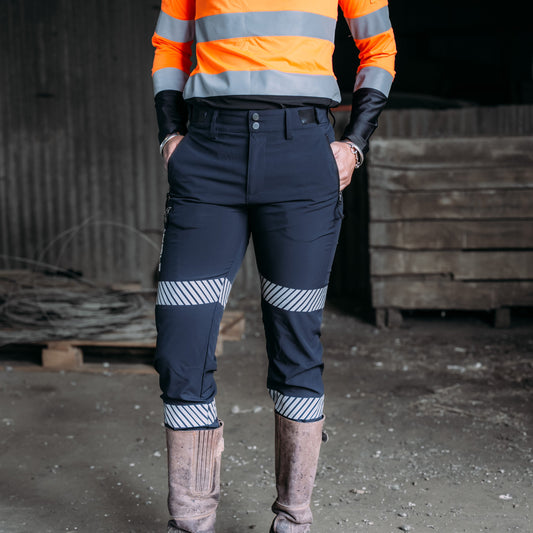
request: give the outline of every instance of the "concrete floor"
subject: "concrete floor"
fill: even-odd
[[[475,316],[407,318],[400,329],[380,330],[329,305],[325,312],[324,328],[327,430],[331,438],[322,450],[313,502],[315,533],[364,531],[382,533],[401,531],[430,532],[532,532],[533,472],[532,440],[533,354],[533,324],[530,318],[516,320],[509,329],[497,330]],[[166,531],[166,455],[157,377],[153,374],[117,373],[116,357],[96,373],[23,371],[8,363],[0,372],[0,533],[14,533],[78,531],[96,533],[153,533]],[[216,533],[267,532],[271,519],[270,505],[274,497],[272,405],[264,387],[266,368],[259,311],[256,302],[239,303],[246,313],[246,337],[242,341],[226,343],[219,361],[217,402],[220,416],[225,422],[225,449],[222,471],[222,498]]]

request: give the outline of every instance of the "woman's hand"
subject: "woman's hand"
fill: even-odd
[[[166,171],[168,167],[168,162],[172,154],[184,137],[183,135],[177,135],[171,138],[165,145],[162,153],[164,165]]]
[[[339,174],[340,186],[341,191],[345,189],[350,184],[356,163],[356,159],[349,146],[346,142],[336,141],[330,144],[337,164]]]

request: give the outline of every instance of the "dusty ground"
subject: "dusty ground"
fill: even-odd
[[[362,531],[385,533],[400,531],[429,532],[533,532],[533,476],[532,435],[533,359],[533,321],[528,317],[515,320],[511,328],[497,331],[478,317],[408,317],[400,330],[379,330],[329,305],[325,313],[323,336],[326,352],[327,422],[330,441],[323,446],[313,501],[316,533]],[[166,461],[158,386],[155,374],[116,374],[115,358],[97,374],[32,372],[3,367],[0,373],[0,533],[14,533],[78,531],[96,533],[156,533],[165,531]],[[266,370],[259,313],[255,302],[239,302],[247,311],[246,339],[226,344],[219,360],[219,414],[225,421],[226,450],[223,456],[222,493],[217,533],[267,532],[271,519],[269,508],[274,495],[273,470],[272,405],[264,387]]]

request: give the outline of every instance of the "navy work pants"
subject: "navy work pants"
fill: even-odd
[[[214,373],[216,369],[215,349],[221,317],[234,279],[241,263],[251,234],[261,282],[262,309],[269,363],[267,385],[278,413],[293,420],[310,421],[322,418],[324,395],[322,376],[323,365],[320,329],[329,276],[341,226],[342,204],[337,166],[330,145],[335,137],[325,109],[296,108],[250,111],[194,107],[189,131],[170,158],[168,170],[169,185],[156,308],[158,336],[155,363],[160,378],[166,425],[174,429],[208,427],[217,423]]]

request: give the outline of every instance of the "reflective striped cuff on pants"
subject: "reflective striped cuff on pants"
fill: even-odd
[[[286,418],[296,421],[305,421],[309,422],[321,419],[323,417],[324,403],[324,395],[317,397],[298,397],[288,396],[269,388],[269,392],[274,402],[275,411]]]
[[[164,417],[165,425],[175,430],[195,428],[203,427],[213,425],[217,420],[217,412],[215,399],[210,404],[189,404],[181,405],[164,403]]]

